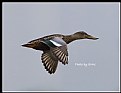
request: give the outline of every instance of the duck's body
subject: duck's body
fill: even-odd
[[[43,52],[43,53],[41,57],[42,62],[45,67],[45,68],[50,74],[55,73],[57,67],[58,61],[62,62],[64,65],[67,64],[68,64],[68,59],[67,44],[68,44],[73,41],[75,40],[82,39],[91,39],[95,40],[99,38],[92,37],[94,36],[89,35],[86,33],[82,31],[81,32],[77,32],[71,35],[66,35],[56,34],[50,35],[37,39],[31,41],[26,44],[22,45],[22,46],[35,49],[38,50],[44,51]]]

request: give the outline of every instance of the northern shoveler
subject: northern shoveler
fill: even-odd
[[[81,32],[77,32],[71,35],[69,35],[56,34],[45,36],[41,38],[36,39],[31,41],[26,44],[21,45],[24,47],[32,48],[34,49],[43,51],[43,53],[41,57],[42,62],[45,68],[50,74],[55,73],[58,63],[58,61],[62,62],[63,65],[68,64],[68,57],[67,44],[68,44],[73,41],[75,40],[84,39],[88,39],[97,40],[98,38],[92,36],[83,31],[79,31]]]

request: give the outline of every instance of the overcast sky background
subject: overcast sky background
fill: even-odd
[[[118,91],[119,89],[119,7],[118,3],[6,3],[8,2],[2,4],[2,17],[3,31],[2,29],[3,35],[2,39],[3,49],[3,59],[2,64],[3,78],[2,83],[4,91]],[[69,65],[64,65],[61,63],[59,63],[57,70],[54,74],[50,75],[45,69],[40,59],[42,52],[26,48],[20,46],[29,41],[46,35],[58,33],[63,34],[72,34],[77,31],[84,31],[100,39],[96,40],[80,40],[73,42],[68,45],[69,59]],[[87,63],[95,64],[95,66],[78,66],[74,64],[89,64]]]

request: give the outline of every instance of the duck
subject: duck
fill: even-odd
[[[100,39],[98,38],[86,33],[87,32],[81,31],[79,31],[75,33],[70,35],[54,34],[46,36],[36,39],[32,40],[25,44],[22,44],[23,47],[31,48],[37,50],[43,51],[42,56],[41,54],[41,59],[44,66],[44,67],[49,74],[53,74],[55,73],[59,62],[60,62],[65,65],[68,64],[68,54],[67,45],[72,42],[76,40],[88,39],[95,40]]]

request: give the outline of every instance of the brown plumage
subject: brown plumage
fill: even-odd
[[[75,40],[82,39],[90,39],[95,40],[99,38],[92,37],[94,36],[89,35],[86,33],[82,31],[81,32],[77,32],[71,35],[66,35],[56,34],[50,35],[37,39],[31,41],[26,44],[22,45],[24,47],[32,48],[34,49],[43,51],[43,53],[41,57],[42,62],[45,68],[50,74],[55,73],[56,69],[57,69],[58,61],[62,62],[63,65],[68,64],[68,57],[67,44],[69,44],[71,42]]]

